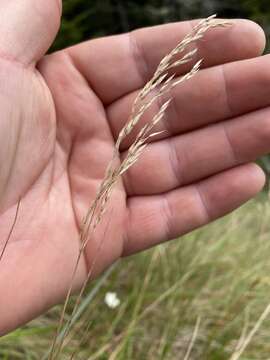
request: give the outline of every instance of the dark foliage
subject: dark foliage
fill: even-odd
[[[221,17],[235,18],[240,17],[246,17],[254,20],[260,23],[270,35],[270,0],[241,0],[237,1],[233,0],[63,0],[64,6],[62,26],[59,34],[52,49],[59,49],[86,39],[112,34],[122,33],[139,27],[192,18],[203,17],[216,13]]]

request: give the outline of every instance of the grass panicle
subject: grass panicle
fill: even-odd
[[[101,221],[104,215],[114,187],[124,173],[137,162],[147,146],[149,140],[158,133],[154,131],[155,126],[162,120],[170,104],[171,99],[162,101],[165,97],[174,88],[194,77],[200,69],[202,60],[196,61],[195,58],[198,52],[197,48],[190,49],[191,45],[202,39],[207,31],[214,28],[227,26],[229,23],[226,21],[217,20],[215,15],[210,17],[199,22],[189,34],[167,55],[162,60],[158,66],[152,78],[139,93],[133,104],[130,117],[120,133],[115,145],[115,149],[112,158],[100,187],[94,200],[89,208],[82,225],[82,229],[80,237],[81,245],[71,282],[57,332],[54,341],[49,359],[54,360],[58,358],[64,343],[65,336],[58,341],[57,339],[63,325],[64,320],[64,316],[72,290],[73,283],[80,259],[92,235]],[[119,164],[119,154],[121,145],[126,137],[131,133],[149,108],[160,99],[160,108],[158,112],[149,123],[142,127],[131,146],[129,148],[126,157]],[[96,261],[94,260],[84,284],[75,304],[73,314],[76,312],[86,287],[87,283],[91,276]],[[177,77],[176,69],[180,66],[188,63],[194,61],[196,62],[186,74],[178,78]],[[70,326],[72,322],[72,316],[66,329],[66,333],[70,330]],[[102,240],[96,255],[98,257],[102,248]]]

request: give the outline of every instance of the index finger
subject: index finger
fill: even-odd
[[[181,39],[190,32],[192,27],[199,21],[195,20],[152,27],[142,29],[126,34],[89,41],[68,49],[67,51],[71,56],[75,64],[86,78],[97,94],[107,105],[129,93],[143,87],[146,81],[151,78],[158,64],[165,55],[174,48]],[[265,36],[262,29],[255,23],[247,20],[233,20],[231,27],[216,29],[207,33],[203,41],[198,42],[198,58],[204,58],[203,66],[208,67],[238,60],[255,57],[261,54],[265,46]],[[181,69],[184,73],[186,69],[184,65]]]

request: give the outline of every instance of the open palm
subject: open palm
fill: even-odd
[[[59,1],[2,1],[0,7],[0,107],[1,111],[0,134],[0,243],[3,247],[20,200],[21,204],[15,228],[0,265],[0,332],[4,333],[26,322],[62,300],[67,292],[80,245],[79,234],[82,220],[97,191],[111,157],[117,136],[127,119],[137,92],[151,76],[162,57],[191,29],[192,22],[185,22],[142,30],[129,34],[90,41],[42,58],[56,35],[60,17]],[[140,160],[126,175],[114,191],[107,218],[91,238],[79,267],[74,284],[74,291],[80,288],[97,254],[100,242],[106,232],[104,243],[93,272],[97,275],[121,256],[134,253],[197,228],[231,211],[255,195],[264,185],[264,173],[255,165],[249,163],[270,150],[270,120],[269,75],[265,71],[269,64],[269,57],[258,57],[263,51],[265,40],[262,30],[252,22],[237,20],[231,28],[210,32],[199,45],[199,57],[205,57],[204,68],[194,79],[175,89],[173,95],[174,101],[158,130],[167,130],[151,143]],[[122,146],[122,157],[136,135],[135,131]],[[150,112],[142,121],[149,120]],[[157,112],[158,103],[152,111]]]

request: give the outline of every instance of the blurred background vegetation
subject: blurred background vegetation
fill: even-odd
[[[176,21],[199,17],[206,17],[216,12],[219,17],[234,18],[242,17],[254,20],[262,25],[269,37],[270,34],[270,0],[160,0],[63,0],[64,11],[62,26],[61,30],[53,47],[54,50],[88,39],[101,36],[120,33],[132,30],[139,27],[159,24],[171,21]]]

